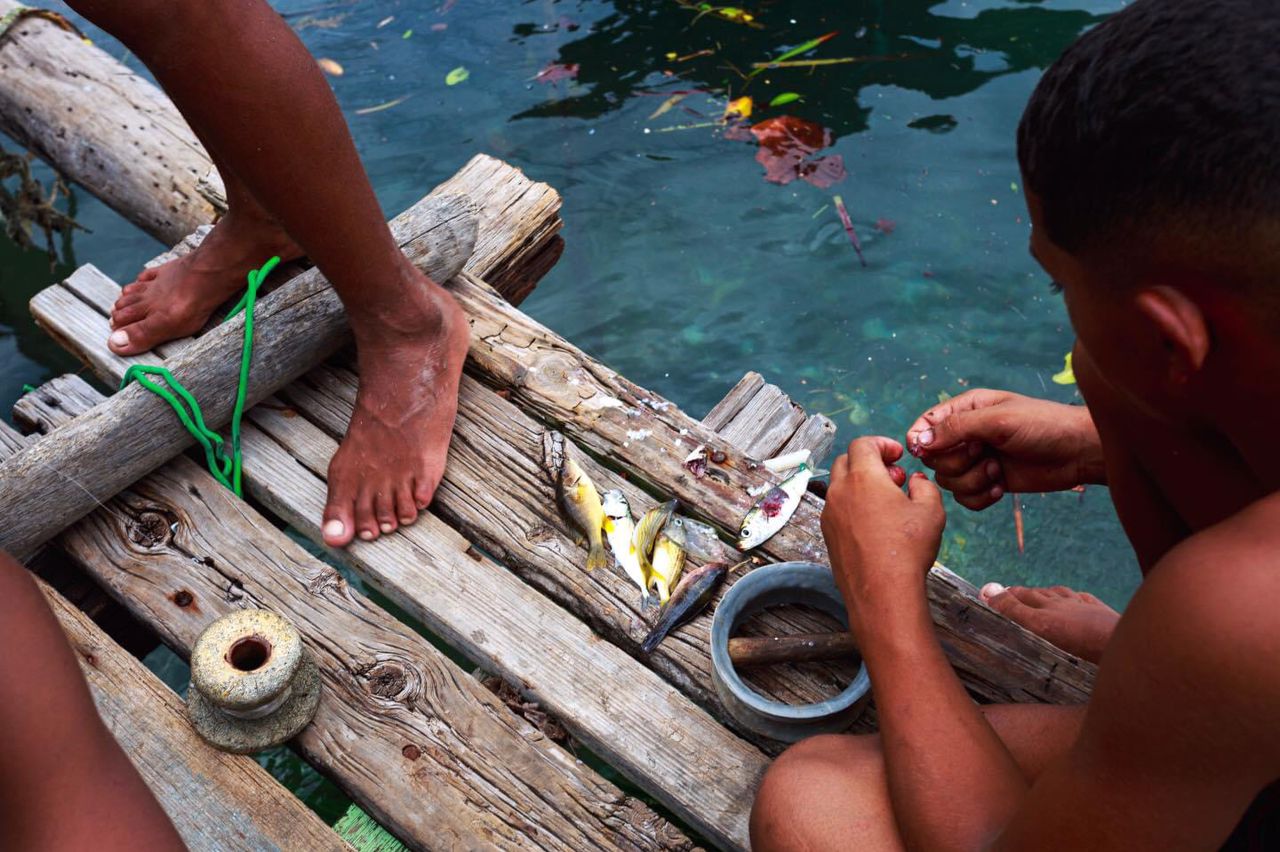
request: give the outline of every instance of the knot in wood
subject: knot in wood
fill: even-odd
[[[385,661],[374,664],[362,674],[368,689],[373,694],[385,699],[404,702],[413,690],[413,672],[396,661]]]
[[[145,548],[152,548],[168,544],[172,537],[171,527],[172,521],[162,513],[155,511],[144,511],[135,519],[131,523],[129,527],[129,537],[133,543]]]

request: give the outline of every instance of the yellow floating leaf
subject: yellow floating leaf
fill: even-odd
[[[1073,369],[1072,362],[1072,353],[1068,352],[1064,359],[1064,369],[1060,372],[1052,376],[1052,381],[1057,384],[1062,385],[1068,385],[1075,384],[1076,380]]]
[[[666,59],[671,60],[675,60],[678,56],[678,52],[667,52],[665,55]]]
[[[743,96],[728,103],[724,115],[726,121],[735,117],[746,119],[752,115],[753,103],[751,96]]]
[[[463,66],[459,66],[448,73],[445,78],[446,85],[453,86],[466,81],[469,77],[469,71]]]
[[[341,76],[345,73],[341,64],[334,60],[329,58],[320,58],[316,62],[324,72],[334,76]]]

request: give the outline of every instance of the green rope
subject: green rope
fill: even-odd
[[[230,455],[225,451],[226,443],[222,436],[208,427],[198,401],[165,367],[151,365],[133,365],[126,370],[121,383],[121,390],[133,381],[170,404],[184,426],[203,448],[208,469],[218,482],[242,498],[241,423],[246,402],[253,346],[254,310],[260,285],[281,261],[277,255],[261,267],[248,273],[248,286],[243,297],[222,322],[228,321],[244,312],[244,334],[236,398],[231,420]],[[168,388],[151,380],[146,376],[158,376],[167,383]]]

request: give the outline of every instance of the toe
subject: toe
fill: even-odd
[[[1058,596],[1068,598],[1077,597],[1080,595],[1072,589],[1062,585],[1054,585],[1046,588],[1044,591]]]
[[[355,527],[353,506],[354,501],[349,491],[336,484],[331,484],[328,501],[323,514],[322,529],[324,544],[334,547],[344,547],[350,543],[354,537]]]
[[[371,541],[377,538],[379,532],[378,523],[375,515],[373,490],[362,486],[355,503],[355,528],[360,539],[366,541]]]
[[[421,474],[414,479],[413,498],[418,510],[425,510],[432,500],[438,483],[438,477],[433,477],[425,474]]]
[[[142,303],[136,301],[131,304],[123,307],[117,305],[111,316],[111,326],[117,329],[137,323],[146,317],[148,311]]]
[[[151,348],[155,333],[154,327],[157,324],[153,315],[149,315],[134,323],[117,327],[111,334],[108,341],[110,349],[118,355],[133,355],[145,352]]]
[[[397,486],[395,497],[395,507],[397,517],[401,525],[407,525],[412,523],[417,519],[418,509],[412,491],[410,482],[404,481]]]
[[[381,533],[386,534],[394,532],[398,527],[393,489],[387,487],[383,487],[376,492],[374,498],[374,513]]]
[[[1007,588],[1008,594],[1027,607],[1036,608],[1042,607],[1055,596],[1051,595],[1042,589],[1017,586]]]
[[[163,264],[155,266],[145,267],[139,274],[135,283],[140,284],[148,282],[155,279],[163,265]]]

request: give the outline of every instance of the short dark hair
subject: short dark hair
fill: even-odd
[[[1216,230],[1280,218],[1280,4],[1277,0],[1137,0],[1081,37],[1044,74],[1027,106],[1018,129],[1018,154],[1026,185],[1041,198],[1046,236],[1066,250],[1076,254],[1106,247],[1106,241],[1156,235],[1147,229],[1212,224]]]

